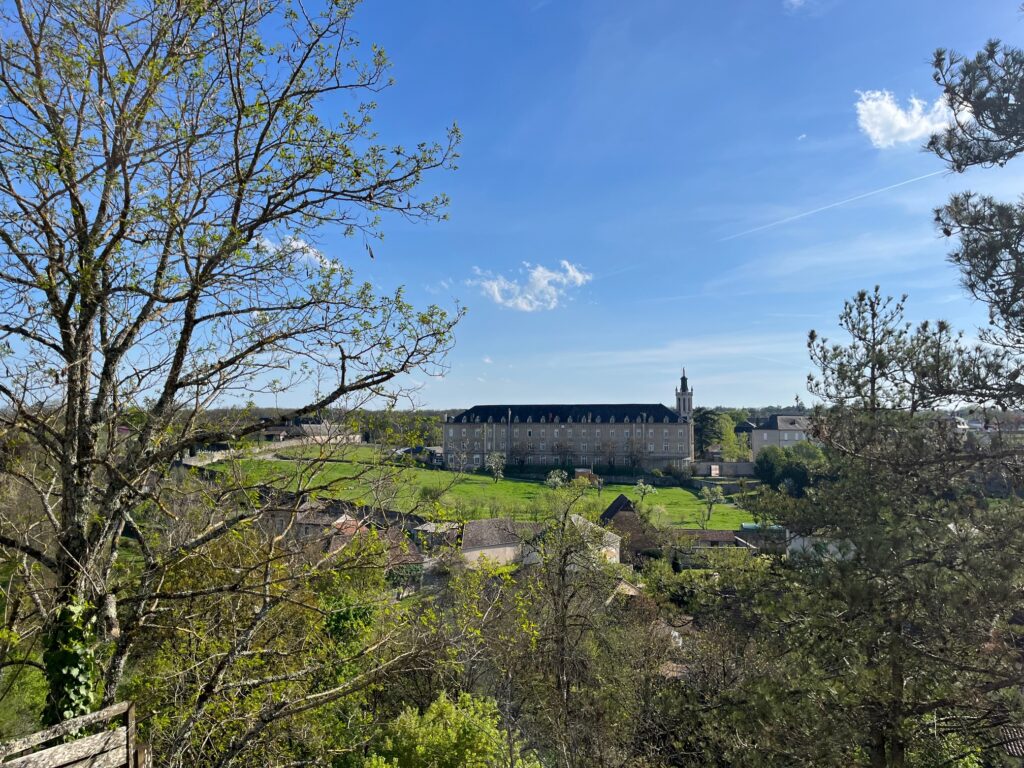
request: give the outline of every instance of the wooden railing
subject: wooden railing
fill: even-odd
[[[72,719],[31,735],[0,744],[0,764],[5,768],[113,768],[150,768],[148,749],[136,742],[134,704],[124,702]]]

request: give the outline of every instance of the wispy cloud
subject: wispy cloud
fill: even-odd
[[[806,368],[806,331],[800,330],[784,333],[768,333],[720,334],[699,339],[669,340],[654,345],[637,347],[611,348],[600,351],[569,351],[547,359],[548,364],[563,369],[576,369],[580,371],[607,370],[622,370],[621,359],[630,358],[630,375],[636,377],[636,371],[644,371],[644,378],[656,378],[677,372],[679,365],[683,363],[705,371],[725,365],[732,367],[749,365],[752,360],[771,363],[783,368],[800,370]]]
[[[581,267],[563,259],[558,270],[553,270],[541,265],[533,265],[527,262],[523,262],[524,279],[510,279],[501,274],[494,274],[474,267],[475,277],[466,282],[480,288],[484,294],[498,305],[524,312],[555,309],[562,303],[570,289],[580,287],[592,279],[592,275],[584,271]]]
[[[859,288],[898,274],[904,284],[910,276],[943,272],[944,246],[925,222],[909,231],[875,233],[793,249],[770,257],[754,258],[718,274],[703,285],[704,292],[711,295],[726,294],[733,296],[745,293],[769,292],[814,294],[840,284],[853,282]]]
[[[489,365],[494,363],[490,356],[485,356],[482,358],[482,362]]]
[[[799,142],[801,142],[808,138],[806,133],[803,133],[798,136],[796,140]]]
[[[791,11],[795,11],[800,9],[806,5],[807,0],[783,0],[783,6],[786,10]]]
[[[908,179],[876,189],[792,215],[719,239],[719,242],[725,242],[789,223],[841,206],[895,189],[944,173],[946,171],[941,170]]]
[[[859,128],[865,133],[876,148],[884,149],[907,143],[920,141],[948,127],[953,113],[944,98],[940,97],[930,106],[923,100],[911,96],[907,108],[901,107],[892,93],[886,90],[871,90],[858,93],[856,107]]]

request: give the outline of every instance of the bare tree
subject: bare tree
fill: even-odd
[[[555,441],[552,448],[558,460],[560,466],[566,467],[570,465],[573,457],[573,449],[571,444],[567,441],[561,438]]]
[[[56,722],[94,706],[101,682],[104,702],[115,700],[130,662],[169,599],[164,580],[260,514],[258,505],[219,505],[187,527],[176,520],[165,485],[174,460],[195,443],[241,440],[262,428],[245,408],[228,421],[205,421],[203,411],[212,405],[301,390],[305,400],[283,416],[302,416],[330,406],[395,396],[403,373],[442,364],[458,316],[436,307],[415,311],[399,292],[387,297],[357,283],[352,269],[323,255],[315,245],[323,228],[360,239],[370,257],[383,212],[423,221],[442,217],[445,197],[415,197],[423,173],[452,166],[458,133],[453,127],[443,143],[391,148],[377,142],[371,129],[372,101],[358,101],[386,86],[386,56],[378,49],[360,57],[349,26],[353,2],[307,5],[295,1],[17,0],[0,10],[0,183],[0,423],[6,442],[22,447],[21,459],[4,463],[5,476],[30,503],[7,508],[0,522],[0,545],[19,569],[31,605],[11,621],[18,633],[40,637],[48,692],[45,718]],[[195,729],[200,712],[276,607],[288,602],[263,581],[250,623],[205,682],[181,727]],[[266,724],[331,700],[326,694],[261,714]],[[239,589],[237,577],[215,567],[203,594]],[[127,540],[134,551],[130,566],[118,562]],[[240,759],[247,741],[232,742],[230,759]],[[272,44],[259,35],[273,28]]]

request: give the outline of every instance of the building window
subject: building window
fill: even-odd
[[[680,453],[684,452],[683,451],[683,446],[682,444],[678,444],[677,447],[677,451]]]
[[[669,453],[670,451],[670,446],[667,442],[663,446],[663,452],[665,453]]]
[[[543,442],[542,441],[539,445],[539,450],[541,451],[545,451],[546,449],[546,444]]]
[[[479,437],[481,433],[481,430],[478,426],[476,429],[475,427],[474,436],[475,436]]]
[[[783,435],[783,440],[789,441],[789,434],[788,432],[784,432]]]
[[[466,451],[469,447],[469,443],[465,439],[462,443],[462,449]]]
[[[616,433],[614,429],[610,429],[609,432],[609,437],[614,438]]]
[[[462,435],[464,438],[467,434],[467,430],[464,426],[462,429]]]
[[[474,441],[474,449],[479,450],[480,446],[480,442],[478,441]]]
[[[652,443],[648,444],[648,448],[649,452],[653,452],[654,450],[654,445],[655,444]]]
[[[454,429],[449,427],[448,434],[449,437],[453,437],[454,435]]]
[[[573,436],[572,435],[572,430],[571,428],[566,430],[566,435],[569,437]]]
[[[667,428],[663,430],[663,436],[666,437],[668,436],[669,431]]]
[[[684,431],[683,429],[679,429],[678,432],[678,436],[679,438],[683,438],[684,436]]]
[[[546,435],[546,428],[542,428],[540,431],[540,435],[543,437],[547,436]]]
[[[533,451],[533,442],[528,440],[527,445],[527,450],[531,452]]]
[[[532,436],[532,429],[528,429],[527,432],[527,436],[530,437]]]
[[[598,439],[600,439],[601,435],[601,431],[598,427],[595,431],[595,437]]]
[[[480,460],[480,456],[478,455],[474,455],[473,459],[473,463],[477,465],[481,464]]]
[[[580,447],[581,451],[586,452],[588,447],[586,443],[582,443]]]
[[[765,433],[762,433],[762,437],[763,441],[767,441],[768,440],[768,436],[767,432],[763,432]]]
[[[520,429],[516,428],[514,430],[514,436],[517,437],[519,436],[519,430]]]

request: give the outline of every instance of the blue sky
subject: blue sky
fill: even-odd
[[[558,0],[416,2],[371,0],[358,9],[354,27],[361,40],[381,44],[392,58],[395,85],[380,95],[377,125],[382,140],[406,143],[443,136],[444,127],[456,120],[464,133],[459,171],[432,177],[426,186],[451,195],[450,221],[431,225],[387,221],[372,263],[357,241],[325,239],[319,247],[384,288],[404,284],[414,304],[462,302],[468,309],[444,378],[417,377],[419,405],[446,408],[498,402],[673,402],[673,389],[685,365],[699,405],[784,404],[805,393],[807,330],[832,331],[844,298],[877,283],[890,294],[908,293],[911,320],[942,317],[969,330],[985,319],[983,309],[963,295],[930,214],[951,192],[968,187],[1012,198],[1024,190],[1024,176],[1017,166],[953,177],[920,148],[929,127],[943,120],[929,63],[936,46],[973,53],[991,36],[1021,45],[1024,22],[1014,1],[727,0],[721,2]]]

